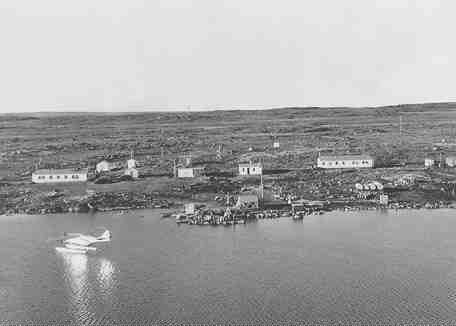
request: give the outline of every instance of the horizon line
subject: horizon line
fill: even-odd
[[[313,105],[303,106],[296,105],[286,106],[264,106],[260,107],[252,106],[241,106],[228,108],[222,107],[193,108],[189,105],[186,109],[177,108],[165,109],[144,108],[139,110],[129,111],[120,111],[114,110],[110,111],[102,110],[66,109],[58,111],[48,110],[32,111],[10,112],[0,112],[0,115],[29,114],[69,114],[73,113],[90,114],[127,114],[150,113],[195,113],[204,112],[227,111],[267,111],[274,110],[297,109],[367,109],[390,108],[405,106],[444,105],[445,104],[449,105],[454,104],[456,105],[456,101],[444,101],[442,102],[423,102],[409,103],[387,104],[388,105],[358,106],[343,105],[337,106],[317,106]]]

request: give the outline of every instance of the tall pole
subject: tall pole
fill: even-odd
[[[399,134],[400,140],[400,145],[402,145],[402,115],[400,115],[399,127],[399,131],[400,135]]]

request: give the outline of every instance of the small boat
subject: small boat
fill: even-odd
[[[82,247],[78,249],[73,249],[65,247],[57,247],[55,248],[57,252],[66,253],[82,254],[86,254],[88,251],[88,249]]]

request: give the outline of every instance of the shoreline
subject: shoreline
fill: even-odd
[[[177,213],[182,210],[182,205],[186,202],[184,201],[178,203],[174,202],[172,206],[166,207],[107,207],[99,209],[84,211],[77,211],[73,210],[57,212],[40,212],[28,213],[26,212],[6,214],[0,214],[0,217],[29,216],[53,215],[90,214],[116,212],[123,214],[133,211],[148,210],[162,210],[167,213]],[[456,209],[456,204],[452,203],[434,207],[425,207],[425,205],[409,206],[390,205],[386,206],[372,205],[359,205],[355,206],[345,205],[339,205],[342,203],[329,203],[330,207],[325,207],[317,210],[322,214],[334,212],[341,212],[348,213],[352,212],[371,211],[381,210],[386,211],[411,210],[441,210],[446,209],[451,210]],[[287,208],[283,209],[257,208],[256,212],[264,212],[268,211],[273,212],[289,212],[292,217],[292,208]],[[205,209],[214,210],[222,210],[227,207],[208,205]]]

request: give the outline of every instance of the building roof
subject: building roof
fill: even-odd
[[[261,167],[263,165],[260,163],[250,163],[246,162],[248,163],[239,163],[239,167],[249,167],[253,166],[257,167],[257,166]]]
[[[239,194],[238,199],[241,202],[250,202],[254,201],[254,202],[258,201],[258,196],[255,194]]]
[[[178,169],[203,169],[206,167],[204,166],[195,166],[191,167],[178,167]]]
[[[86,174],[88,173],[88,169],[86,168],[84,169],[77,170],[73,169],[40,169],[33,172],[33,174],[48,175],[52,175],[71,174]]]
[[[105,163],[114,164],[121,163],[115,160],[111,160],[105,159],[101,161],[96,164]]]
[[[369,155],[337,155],[333,156],[319,156],[318,158],[319,160],[328,161],[335,161],[354,160],[373,160],[373,157]]]

